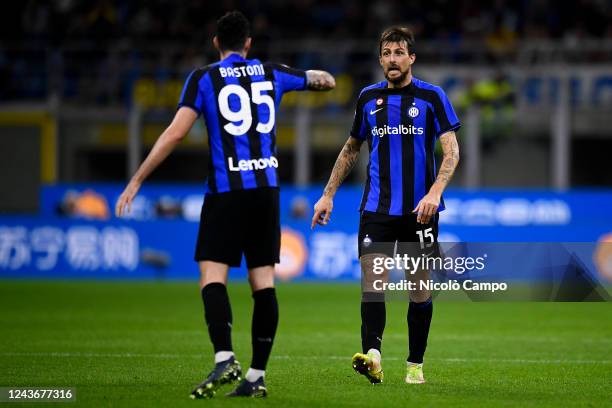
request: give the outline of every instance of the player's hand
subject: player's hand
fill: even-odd
[[[314,214],[312,219],[311,228],[312,230],[316,224],[322,225],[326,225],[329,221],[332,212],[333,206],[333,198],[323,195],[314,206]]]
[[[115,213],[116,217],[120,217],[125,214],[128,214],[131,210],[132,201],[138,192],[140,188],[140,183],[136,181],[132,180],[126,187],[120,196],[116,204]]]
[[[437,212],[440,202],[440,196],[435,194],[436,193],[428,192],[419,202],[412,212],[417,214],[417,222],[423,224],[428,224],[433,216]]]

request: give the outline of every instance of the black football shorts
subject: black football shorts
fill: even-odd
[[[279,189],[275,187],[260,188],[240,190],[222,193],[206,194],[202,210],[198,236],[195,253],[195,261],[202,261],[207,260],[226,264],[234,267],[240,265],[244,253],[247,269],[279,263],[280,247]]]
[[[395,244],[397,241],[397,254],[402,250],[412,252],[417,251],[413,256],[438,254],[438,222],[439,216],[436,212],[428,224],[417,223],[417,214],[410,214],[397,216],[367,211],[361,211],[358,237],[359,241],[358,246],[359,256],[370,253],[382,253],[390,256],[394,255]]]

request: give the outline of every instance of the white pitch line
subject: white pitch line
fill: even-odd
[[[566,339],[547,336],[531,336],[527,335],[523,336],[517,336],[509,335],[504,337],[504,341],[526,341],[542,343],[569,343],[567,344],[584,343],[590,344],[594,343],[612,344],[612,340],[605,338],[580,338]],[[443,334],[441,335],[437,335],[430,341],[480,341],[490,339],[499,340],[497,336],[493,335],[455,335]],[[385,338],[393,338],[406,339],[408,334],[393,333],[385,334]]]
[[[541,343],[593,344],[612,344],[612,340],[608,338],[560,338],[549,336],[525,335],[508,335],[503,338],[504,341],[525,341]],[[493,340],[500,341],[497,335],[463,335],[441,334],[436,334],[434,338],[430,339],[432,341],[437,341],[441,342],[446,341],[474,341]],[[311,338],[320,338],[341,337],[346,338],[346,332],[315,332],[308,335]],[[407,333],[385,333],[385,339],[407,339]],[[284,333],[282,337],[300,337],[304,335],[300,334],[290,334]]]
[[[462,363],[471,362],[496,363],[516,363],[520,364],[524,363],[545,364],[612,364],[612,360],[571,360],[549,359],[493,359],[471,358],[426,358],[427,361],[437,361]],[[283,359],[309,359],[313,356],[297,356],[281,355],[279,356],[273,356],[270,358]],[[336,360],[350,360],[350,356],[314,356],[318,358]],[[402,361],[406,358],[390,357],[383,357],[383,360],[388,361]]]
[[[0,356],[35,357],[63,357],[76,358],[80,357],[103,358],[156,358],[165,359],[186,358],[184,357],[195,358],[202,357],[202,354],[180,354],[158,353],[104,353],[82,352],[1,352]]]
[[[0,356],[35,357],[71,357],[76,358],[81,357],[104,358],[158,358],[165,359],[183,358],[187,357],[192,358],[199,358],[203,356],[202,354],[179,354],[157,353],[101,353],[79,352],[1,352]],[[500,359],[466,358],[434,358],[427,358],[427,361],[438,361],[456,363],[467,363],[471,362],[488,363],[505,363],[528,364],[612,364],[612,360],[588,360],[582,359],[572,360],[550,359],[508,359],[504,358]],[[341,360],[349,361],[351,356],[339,356],[335,355],[327,356],[274,355],[270,357],[274,359],[293,360],[300,360],[311,359],[315,357],[318,359]],[[405,359],[397,357],[385,357],[384,361],[399,361]]]

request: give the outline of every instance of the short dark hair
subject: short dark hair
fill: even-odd
[[[381,35],[379,43],[379,55],[383,54],[382,53],[382,48],[384,43],[393,42],[406,42],[409,54],[413,54],[415,53],[414,49],[415,41],[414,35],[411,29],[407,27],[403,26],[392,26],[394,27],[387,28]]]
[[[223,50],[228,50],[237,51],[242,49],[246,40],[250,34],[250,24],[246,17],[240,11],[231,11],[222,16],[217,22],[217,30],[216,35],[219,43],[219,47]]]

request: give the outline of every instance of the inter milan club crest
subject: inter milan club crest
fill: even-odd
[[[383,99],[382,98],[378,98],[376,101],[376,105],[378,106],[382,105],[383,101]]]
[[[412,118],[414,118],[418,116],[420,112],[419,109],[415,106],[413,106],[408,109],[408,115]]]

